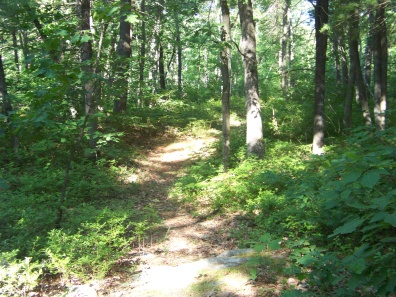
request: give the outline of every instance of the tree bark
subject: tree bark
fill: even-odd
[[[223,137],[222,142],[222,155],[224,172],[227,172],[229,167],[230,153],[230,101],[231,91],[230,74],[231,70],[230,47],[229,43],[230,41],[231,28],[230,21],[230,14],[228,5],[227,0],[220,0],[222,16],[221,40],[224,44],[221,53],[221,62],[222,84],[222,133]]]
[[[2,100],[2,113],[6,118],[10,128],[11,125],[11,119],[12,105],[11,100],[8,93],[6,79],[3,63],[1,53],[0,56],[0,97]],[[14,151],[15,155],[18,155],[19,141],[16,135],[12,135],[11,138],[11,144]]]
[[[4,68],[2,60],[2,56],[0,54],[0,96],[2,99],[2,114],[7,117],[7,121],[9,121],[10,112],[12,111],[12,105],[10,99],[8,95],[6,80]]]
[[[327,32],[322,31],[323,26],[328,23],[328,0],[317,0],[315,7],[315,23],[316,53],[315,81],[314,104],[314,126],[313,149],[313,154],[323,154],[324,141],[325,115],[324,107],[325,101],[325,82],[326,60],[327,38]]]
[[[159,51],[159,72],[160,84],[160,88],[161,90],[165,90],[166,88],[165,71],[164,58],[164,52],[163,47],[160,40]]]
[[[290,0],[284,0],[284,4],[282,18],[282,26],[281,49],[281,69],[282,79],[281,86],[283,91],[283,95],[286,97],[288,90],[289,83],[288,80],[288,70],[287,72],[289,58],[288,51],[288,43],[290,42],[289,37],[289,21],[288,17],[290,5]]]
[[[370,126],[372,124],[366,92],[363,76],[360,63],[359,46],[359,10],[357,6],[350,17],[349,32],[349,43],[351,55],[350,54],[351,66],[351,72],[353,71],[355,75],[355,79],[351,82],[356,85],[356,90],[358,97],[358,103],[361,104],[363,115],[364,121],[366,126]]]
[[[374,58],[374,112],[375,121],[377,130],[385,130],[386,126],[386,116],[385,114],[387,106],[387,72],[388,52],[387,31],[385,13],[388,2],[387,0],[378,0],[376,9],[374,42],[374,50],[373,54]]]
[[[81,55],[82,69],[84,73],[84,94],[85,114],[92,115],[96,114],[96,104],[94,96],[94,86],[93,77],[94,73],[92,65],[92,44],[91,40],[86,41],[81,43]],[[90,19],[91,15],[91,11],[90,0],[81,0],[81,26],[82,34],[86,34],[90,31],[91,25]],[[95,133],[97,129],[97,118],[91,116],[88,125],[88,132],[90,139],[90,144],[91,148],[96,147]]]
[[[180,29],[180,25],[179,16],[177,12],[175,12],[175,25],[176,35],[177,55],[177,64],[178,68],[177,72],[178,82],[177,81],[178,86],[178,90],[179,94],[181,93],[182,89],[182,52],[181,39],[180,34],[181,36]]]
[[[356,79],[356,73],[357,73],[355,64],[357,59],[352,56],[356,54],[350,47],[349,53],[350,59],[350,65],[349,70],[350,70],[348,78],[347,92],[345,100],[344,109],[344,115],[343,119],[344,133],[349,134],[352,122],[352,106],[355,88],[354,90],[354,87]]]
[[[255,26],[253,16],[252,0],[238,0],[238,8],[240,17],[241,29],[241,43],[240,48],[242,55],[244,70],[244,83],[246,112],[246,119],[247,125],[246,132],[247,154],[262,157],[264,154],[264,147],[261,114],[259,99],[258,77],[256,49]]]
[[[113,111],[116,113],[125,112],[127,108],[128,89],[128,77],[127,73],[129,68],[129,59],[131,56],[131,27],[130,23],[126,21],[127,13],[131,8],[131,0],[121,0],[121,14],[120,19],[119,38],[119,42],[117,48],[117,52],[119,57],[118,74],[117,78],[119,91],[119,98],[115,99],[114,103],[114,107]]]
[[[139,66],[139,100],[138,105],[142,102],[146,103],[144,100],[144,71],[145,67],[146,51],[146,22],[144,18],[143,17],[141,24],[141,43],[140,47]],[[141,2],[141,11],[142,15],[145,15],[146,11],[146,2],[147,1],[143,0]]]
[[[365,56],[365,60],[364,77],[366,89],[366,98],[370,98],[371,94],[370,89],[372,72],[373,52],[373,35],[374,15],[373,8],[371,5],[368,9],[368,15],[369,31],[366,39]]]
[[[341,71],[341,63],[339,46],[339,42],[338,31],[332,39],[333,43],[333,49],[336,74],[336,79],[338,84],[341,84],[342,80]]]

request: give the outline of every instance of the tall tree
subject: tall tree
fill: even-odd
[[[97,129],[97,117],[92,117],[96,112],[97,108],[94,95],[94,80],[93,82],[94,70],[92,64],[92,58],[93,54],[92,45],[92,41],[89,35],[91,27],[91,5],[90,0],[81,0],[80,6],[81,20],[81,30],[83,35],[81,45],[81,56],[82,68],[84,75],[84,94],[85,114],[91,116],[88,125],[88,132],[90,139],[90,145],[92,149],[96,146],[95,133]]]
[[[386,126],[386,116],[385,114],[387,106],[387,79],[388,51],[387,30],[385,12],[388,4],[388,0],[378,0],[377,2],[376,13],[374,23],[374,28],[375,32],[374,37],[374,50],[373,54],[374,58],[374,114],[376,126],[376,130],[385,130]]]
[[[230,39],[231,30],[230,19],[230,14],[228,5],[227,0],[220,0],[221,11],[222,15],[221,40],[223,43],[223,47],[221,51],[221,60],[222,82],[222,129],[223,139],[222,143],[223,151],[223,163],[224,171],[228,172],[230,153],[230,103],[231,89],[230,74],[231,70],[230,43],[229,45]]]
[[[373,7],[371,4],[368,8],[368,15],[369,31],[366,39],[365,56],[364,78],[365,82],[366,90],[366,97],[370,99],[371,93],[370,89],[372,73],[373,53],[373,36],[374,14]]]
[[[281,45],[280,66],[281,70],[282,78],[281,86],[285,97],[287,95],[289,83],[288,78],[288,63],[290,58],[290,54],[288,48],[288,44],[290,44],[290,37],[291,31],[289,23],[290,23],[289,14],[290,5],[291,0],[284,0],[283,6],[282,19],[282,30]]]
[[[127,74],[129,67],[129,59],[131,56],[131,27],[130,22],[127,21],[128,13],[131,9],[131,0],[121,0],[121,7],[120,12],[121,14],[120,18],[119,37],[119,42],[117,48],[117,52],[119,57],[118,68],[118,74],[117,81],[118,79],[119,97],[114,102],[114,112],[119,112],[126,111],[127,106],[128,90],[128,79]]]
[[[176,36],[177,56],[177,67],[178,65],[177,72],[177,78],[178,92],[181,93],[182,89],[182,53],[181,38],[179,14],[178,13],[176,9],[175,11],[175,32]]]
[[[146,22],[145,18],[146,10],[146,0],[141,0],[141,4],[140,9],[141,13],[143,16],[141,23],[141,38],[139,62],[139,103],[137,104],[141,104],[142,102],[146,105],[148,105],[148,103],[144,102],[144,90],[143,92],[144,84],[144,72],[145,68],[146,50]]]
[[[244,87],[246,111],[246,132],[247,154],[262,157],[264,153],[264,148],[261,113],[259,98],[258,79],[258,70],[257,68],[255,26],[253,16],[252,0],[238,0],[238,9],[240,18],[241,30],[241,37],[240,50],[242,54],[244,70]]]
[[[316,0],[316,4],[314,5],[315,13],[315,37],[316,41],[315,54],[315,69],[314,104],[314,123],[313,150],[313,154],[323,154],[324,141],[325,115],[324,107],[325,101],[325,82],[326,60],[327,38],[327,32],[323,30],[325,25],[328,23],[328,15],[329,11],[328,6],[328,0]]]
[[[358,7],[358,3],[354,3],[356,4],[350,18],[349,29],[350,50],[352,54],[350,58],[351,62],[351,69],[352,67],[352,59],[354,59],[353,65],[354,65],[353,70],[355,73],[356,78],[354,82],[356,86],[356,91],[358,96],[358,102],[362,108],[364,121],[366,126],[370,126],[372,124],[371,117],[369,109],[368,100],[366,94],[366,90],[362,71],[360,62],[359,45],[360,36],[359,31],[359,19],[360,11]]]

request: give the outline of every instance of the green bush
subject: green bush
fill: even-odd
[[[34,289],[38,284],[39,278],[42,272],[42,265],[31,261],[31,258],[26,257],[25,259],[21,260],[17,259],[16,256],[18,252],[16,250],[8,253],[0,252],[0,296],[26,296],[27,291]]]

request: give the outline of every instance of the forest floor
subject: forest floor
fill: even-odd
[[[226,251],[238,248],[229,233],[230,228],[235,225],[235,217],[215,214],[209,214],[205,216],[194,217],[185,206],[169,197],[169,190],[175,182],[195,160],[201,159],[210,154],[210,144],[215,141],[217,135],[198,138],[186,136],[182,137],[171,137],[164,135],[153,142],[143,145],[142,152],[136,161],[138,169],[128,179],[140,185],[133,198],[141,202],[140,208],[150,204],[159,214],[162,219],[161,225],[141,240],[139,246],[130,252],[123,262],[135,264],[136,271],[121,269],[113,271],[112,276],[93,285],[100,296],[242,296],[256,296],[256,289],[245,272],[229,268],[221,272],[211,273],[207,272],[208,266],[202,265],[202,259],[211,259]]]

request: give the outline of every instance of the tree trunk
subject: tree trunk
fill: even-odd
[[[282,26],[281,49],[281,69],[282,79],[281,86],[283,91],[283,95],[286,97],[288,90],[289,83],[288,82],[288,74],[287,70],[289,57],[288,56],[288,43],[290,42],[289,37],[289,22],[288,17],[290,5],[290,0],[284,0],[284,5],[282,19]]]
[[[160,40],[159,51],[159,68],[160,84],[160,88],[161,90],[165,90],[166,88],[165,71],[164,58],[164,52],[163,47]]]
[[[178,68],[177,72],[178,82],[177,81],[178,86],[178,90],[179,94],[181,93],[182,89],[182,52],[181,39],[180,34],[181,36],[180,29],[180,25],[179,16],[177,12],[175,12],[175,22],[177,50],[177,62]]]
[[[246,112],[246,119],[247,125],[246,132],[247,154],[262,157],[264,153],[264,147],[261,114],[259,99],[257,62],[256,53],[256,49],[255,26],[253,16],[252,0],[238,0],[238,8],[240,17],[241,29],[241,44],[240,49],[242,54],[244,70],[244,83]]]
[[[14,56],[14,61],[17,68],[17,71],[19,74],[20,70],[19,58],[18,51],[18,46],[16,30],[14,28],[11,33],[12,35],[13,44]]]
[[[12,105],[11,100],[8,94],[5,74],[1,53],[0,56],[0,97],[2,100],[2,114],[7,118],[7,122],[10,128],[11,122],[10,114],[12,111]],[[12,143],[12,147],[16,156],[18,153],[19,143],[18,138],[14,135],[11,136]]]
[[[358,103],[360,103],[362,108],[363,116],[366,126],[370,126],[372,124],[371,117],[369,109],[368,102],[366,95],[366,90],[360,63],[359,50],[359,9],[356,7],[354,11],[350,17],[349,32],[350,36],[349,37],[350,43],[349,43],[351,55],[350,54],[351,66],[351,73],[353,71],[355,75],[355,79],[351,82],[356,85],[356,91],[358,95]]]
[[[315,27],[316,49],[315,85],[314,100],[315,98],[314,107],[314,123],[313,154],[323,154],[324,140],[324,133],[325,121],[324,117],[325,113],[324,111],[325,97],[325,82],[326,60],[327,38],[327,32],[322,31],[323,26],[328,23],[328,0],[317,0],[315,8]]]
[[[222,84],[222,136],[223,134],[222,146],[223,156],[222,154],[223,162],[224,172],[227,172],[229,167],[230,151],[230,101],[231,91],[230,74],[231,70],[230,47],[229,43],[230,41],[231,26],[230,23],[230,14],[228,5],[227,0],[220,0],[222,19],[221,40],[224,44],[221,53],[221,62]]]
[[[385,130],[386,126],[386,114],[385,116],[387,101],[387,65],[388,57],[387,32],[385,12],[387,4],[387,0],[378,0],[375,19],[374,50],[373,54],[374,58],[374,112],[376,127],[377,130]]]
[[[96,104],[94,96],[93,68],[92,65],[92,45],[91,40],[86,41],[81,43],[81,55],[82,69],[84,73],[84,95],[85,113],[89,115],[94,115],[96,112]],[[84,35],[85,34],[90,31],[91,25],[90,19],[91,15],[91,11],[90,0],[81,0],[81,29]],[[91,116],[88,125],[88,132],[90,139],[90,145],[92,149],[96,146],[95,133],[97,129],[97,118]]]
[[[146,105],[144,98],[144,71],[145,67],[146,51],[146,23],[145,18],[143,18],[141,24],[141,43],[140,47],[139,68],[139,100],[138,105],[140,105],[143,101]],[[141,12],[143,16],[145,15],[146,11],[146,2],[147,1],[143,0],[141,2]]]
[[[343,122],[344,128],[344,133],[349,134],[352,122],[352,108],[353,98],[355,93],[354,85],[355,87],[356,75],[357,74],[356,67],[357,67],[355,64],[357,60],[354,56],[356,52],[352,50],[352,46],[350,45],[349,53],[350,59],[350,63],[348,81],[346,99],[345,97],[344,112]]]
[[[338,31],[332,39],[333,43],[333,49],[335,62],[336,78],[338,84],[341,84],[342,80],[341,71],[341,63],[339,46],[339,42]]]
[[[365,82],[366,92],[366,98],[370,98],[371,94],[370,90],[371,80],[372,65],[373,55],[373,35],[374,15],[373,8],[371,5],[368,10],[368,15],[369,31],[366,39],[365,58],[364,78]]]
[[[126,21],[126,18],[131,9],[131,0],[121,0],[121,14],[120,19],[119,38],[119,42],[117,47],[117,51],[119,58],[117,85],[119,89],[119,98],[115,99],[114,104],[114,109],[113,111],[117,113],[121,112],[125,112],[127,107],[128,89],[128,81],[129,59],[131,56],[131,27],[130,23]]]
[[[339,49],[340,53],[341,65],[342,82],[346,87],[348,84],[349,79],[348,74],[349,70],[348,67],[348,63],[346,47],[344,35],[342,32],[339,39]]]

